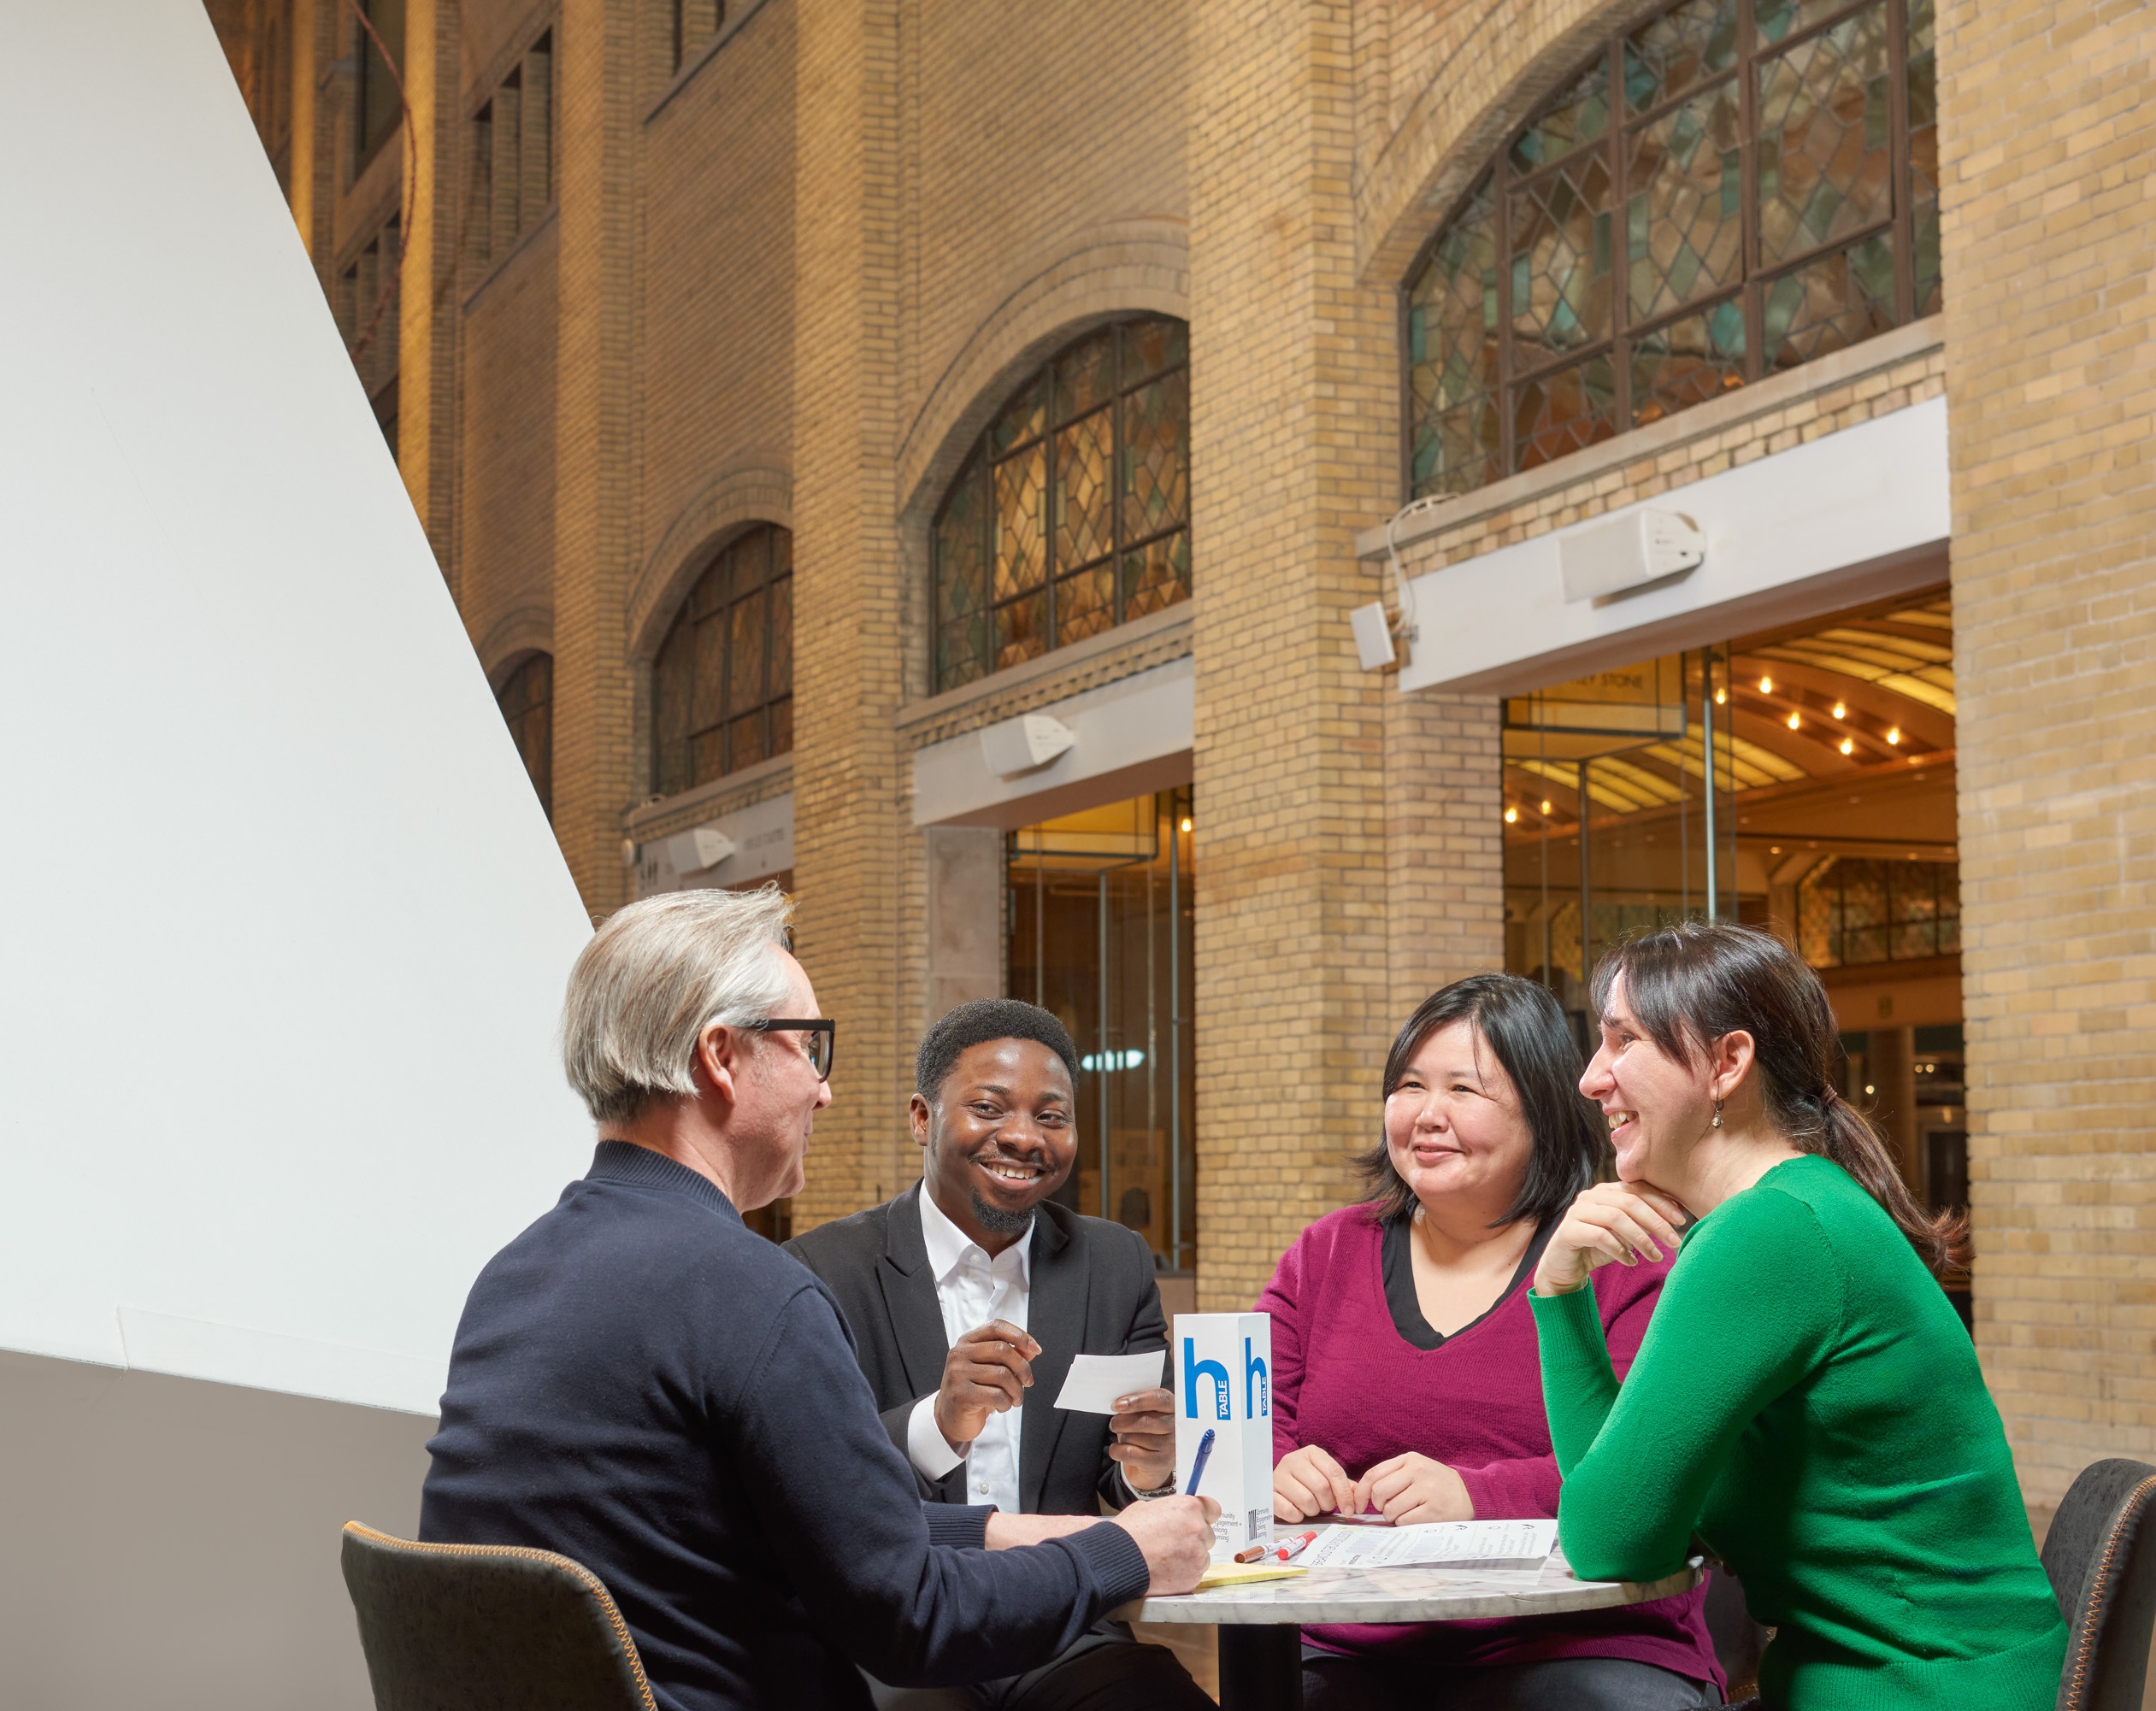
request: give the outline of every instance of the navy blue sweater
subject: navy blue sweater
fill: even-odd
[[[932,1532],[911,1472],[884,1430],[834,1299],[804,1267],[746,1228],[721,1190],[652,1150],[601,1142],[590,1173],[486,1266],[470,1293],[455,1344],[421,1515],[422,1539],[544,1547],[579,1561],[602,1578],[621,1608],[664,1711],[866,1705],[856,1663],[894,1685],[946,1685],[1017,1672],[1056,1656],[1107,1608],[1143,1594],[1149,1577],[1130,1535],[1107,1523],[1035,1548],[992,1553],[979,1549],[986,1510],[944,1508]]]

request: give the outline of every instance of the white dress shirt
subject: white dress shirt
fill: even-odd
[[[936,1207],[924,1182],[918,1197],[924,1241],[949,1345],[965,1333],[998,1319],[1027,1329],[1030,1290],[1029,1254],[1033,1225],[993,1259]],[[916,1402],[908,1423],[909,1458],[925,1479],[940,1479],[963,1461],[968,1464],[965,1502],[993,1505],[1006,1514],[1021,1513],[1019,1462],[1022,1405],[990,1414],[982,1431],[965,1453],[953,1451],[934,1420],[935,1392]]]

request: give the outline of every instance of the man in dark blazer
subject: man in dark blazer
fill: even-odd
[[[786,1245],[839,1297],[887,1431],[930,1499],[1042,1516],[1090,1516],[1175,1491],[1172,1396],[1158,1383],[1122,1398],[1114,1415],[1059,1410],[1053,1405],[1075,1355],[1164,1351],[1168,1344],[1150,1248],[1140,1234],[1109,1221],[1074,1214],[1050,1198],[1075,1164],[1075,1046],[1051,1013],[1014,1000],[963,1004],[932,1026],[919,1049],[909,1117],[925,1162],[922,1181],[886,1203],[808,1232]],[[903,1690],[870,1684],[884,1711],[1123,1711],[1150,1706],[1196,1711],[1208,1702],[1172,1655],[1104,1620],[1046,1667],[962,1690]]]

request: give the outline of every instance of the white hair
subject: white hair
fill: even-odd
[[[786,997],[790,979],[783,955],[792,905],[775,884],[751,891],[694,890],[656,896],[627,905],[605,921],[580,954],[568,978],[562,1023],[562,1045],[566,1077],[598,1124],[632,1120],[649,1102],[697,1093],[692,1068],[698,1036],[714,1020],[739,1027],[769,1020]]]

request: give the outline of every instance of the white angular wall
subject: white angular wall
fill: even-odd
[[[397,477],[198,0],[17,0],[0,9],[0,324],[9,331],[0,409],[0,1702],[41,1708],[362,1706],[368,1702],[335,1562],[345,1500],[408,1526],[455,1318],[478,1267],[582,1171],[591,1130],[563,1086],[552,1044],[563,979],[590,927]]]

